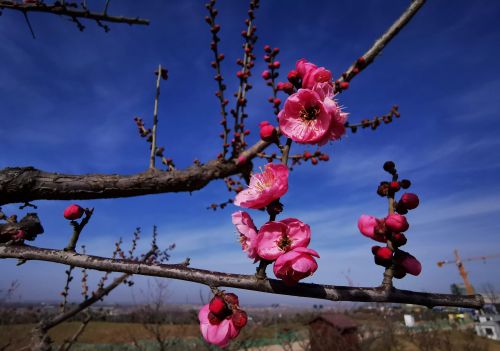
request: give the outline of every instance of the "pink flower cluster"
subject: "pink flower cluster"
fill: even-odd
[[[341,109],[333,98],[333,89],[332,76],[331,72],[323,67],[318,67],[304,59],[302,59],[296,62],[296,70],[289,72],[288,77],[289,81],[298,91],[290,95],[285,102],[284,107],[279,113],[279,126],[282,133],[289,138],[298,143],[325,145],[328,141],[339,139],[345,132],[345,126],[347,115]]]
[[[310,226],[294,218],[289,218],[279,221],[271,221],[266,223],[258,230],[255,226],[249,214],[243,211],[239,211],[232,214],[232,220],[240,236],[240,240],[243,251],[247,252],[248,256],[256,261],[263,260],[274,262],[273,270],[276,277],[283,280],[288,285],[294,285],[300,280],[311,275],[317,270],[318,266],[314,257],[320,257],[317,252],[307,247],[310,241],[311,235]]]
[[[398,249],[407,243],[407,237],[402,233],[409,229],[409,224],[405,216],[397,213],[393,213],[384,218],[380,219],[370,215],[362,215],[358,221],[358,230],[365,236],[379,242],[385,243],[390,240],[394,249],[394,251],[387,247],[373,246],[372,251],[374,258],[376,264],[386,267],[388,267],[394,264],[395,269],[393,273],[395,278],[403,278],[407,273],[416,276],[420,274],[422,267],[420,262],[413,256],[407,252]],[[414,209],[419,205],[419,200],[417,195],[410,193],[405,193],[395,205],[396,209],[402,212]]]
[[[200,328],[203,338],[208,342],[223,348],[227,346],[230,340],[238,336],[241,329],[246,325],[248,318],[246,312],[239,308],[239,300],[236,294],[230,293],[225,293],[221,292],[213,297],[209,304],[204,305],[198,313],[198,317],[200,324]]]

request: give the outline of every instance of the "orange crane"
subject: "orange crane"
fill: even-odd
[[[477,260],[481,260],[485,261],[487,259],[496,258],[500,258],[500,254],[491,255],[487,256],[479,256],[461,259],[458,250],[454,249],[455,260],[441,261],[437,262],[438,267],[442,267],[445,264],[449,264],[454,263],[457,267],[462,278],[468,295],[473,295],[475,292],[473,287],[468,278],[468,275],[464,267],[463,262],[468,262]]]

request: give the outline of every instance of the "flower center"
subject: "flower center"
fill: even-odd
[[[262,192],[265,190],[269,188],[273,185],[275,179],[274,174],[272,171],[267,172],[266,170],[262,172],[260,176],[253,176],[256,177],[256,181],[254,184],[254,188],[260,192]]]
[[[292,240],[289,239],[287,235],[283,235],[278,242],[278,247],[285,251],[286,251],[288,247],[292,244]]]
[[[315,120],[318,115],[320,111],[319,107],[317,106],[311,106],[309,107],[303,108],[300,112],[300,118],[306,121],[310,121]]]

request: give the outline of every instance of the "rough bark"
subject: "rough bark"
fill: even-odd
[[[127,197],[174,192],[191,192],[205,187],[210,181],[241,173],[248,173],[251,169],[251,162],[240,164],[229,161],[212,161],[199,166],[195,165],[183,170],[162,171],[158,170],[150,170],[143,173],[132,175],[104,174],[94,174],[74,175],[46,172],[30,167],[24,167],[6,168],[0,171],[0,205],[12,203],[20,203],[38,200],[72,200],[95,199]]]
[[[384,302],[418,304],[429,307],[440,306],[453,306],[475,308],[481,308],[484,303],[483,297],[479,295],[463,296],[418,292],[395,289],[386,290],[382,287],[369,288],[365,287],[351,287],[300,283],[292,287],[286,286],[282,281],[271,279],[259,279],[253,275],[247,275],[233,274],[190,268],[183,265],[169,264],[149,264],[123,260],[117,260],[95,256],[78,254],[61,250],[45,249],[22,245],[15,246],[0,246],[0,258],[17,258],[21,259],[46,261],[103,271],[110,271],[183,280],[199,283],[212,287],[229,287],[278,294],[322,299],[336,301]]]

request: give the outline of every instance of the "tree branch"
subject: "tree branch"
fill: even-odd
[[[234,174],[249,172],[251,168],[251,163],[239,164],[229,161],[211,161],[203,165],[195,165],[183,170],[173,170],[168,172],[155,170],[133,175],[98,174],[71,175],[56,173],[49,173],[30,167],[6,168],[0,171],[0,205],[38,200],[71,200],[94,199],[128,197],[171,192],[185,192],[199,190],[215,179],[221,179]]]
[[[0,0],[0,9],[16,10],[25,14],[28,12],[41,12],[50,13],[55,15],[66,16],[75,19],[79,18],[104,22],[123,23],[131,25],[149,25],[149,20],[138,18],[132,18],[120,16],[111,16],[106,13],[96,13],[85,10],[74,9],[56,4],[48,5],[50,4],[32,3],[19,3],[12,1]]]
[[[370,49],[362,56],[361,55],[362,61],[357,61],[350,66],[341,76],[336,82],[335,92],[339,92],[343,90],[341,82],[348,82],[362,70],[369,66],[382,51],[389,42],[396,36],[421,8],[424,4],[426,0],[412,0],[410,5],[406,10],[387,30],[380,38],[376,40]]]
[[[292,287],[287,287],[282,281],[271,279],[259,279],[253,275],[232,274],[191,268],[182,265],[170,264],[152,264],[140,263],[128,260],[116,260],[95,256],[78,254],[61,250],[46,249],[22,245],[16,246],[6,246],[0,245],[0,258],[17,258],[21,259],[46,261],[103,271],[110,271],[168,278],[194,282],[213,287],[228,287],[286,295],[315,298],[337,301],[384,302],[417,304],[429,307],[438,306],[454,306],[480,309],[485,304],[482,295],[458,296],[454,295],[417,292],[395,289],[385,290],[381,288],[350,287],[300,283]]]

